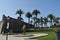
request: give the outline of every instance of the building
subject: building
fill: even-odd
[[[9,32],[13,31],[11,32],[22,32],[23,30],[23,26],[25,25],[26,26],[25,29],[26,31],[30,31],[28,30],[34,28],[34,25],[27,23],[18,19],[14,19],[14,18],[8,16],[7,18],[4,14],[2,20],[0,23],[0,28],[1,26],[0,31],[2,33],[6,33],[8,31]],[[8,22],[9,24],[9,28],[7,30]]]

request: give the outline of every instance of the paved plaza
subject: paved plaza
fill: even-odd
[[[25,36],[27,37],[23,36],[25,37],[21,36],[23,34],[19,34],[17,35],[8,35],[8,40],[34,40],[36,39],[32,39],[32,38],[44,36],[47,36],[49,34],[30,34],[33,36]],[[4,35],[0,34],[0,40],[6,40],[6,35]]]

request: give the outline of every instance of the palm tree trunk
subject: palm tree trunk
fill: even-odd
[[[30,18],[28,18],[28,22],[30,25]]]
[[[51,27],[53,24],[52,19],[51,21]]]
[[[20,13],[20,17],[21,19],[21,15]]]
[[[37,14],[36,16],[36,22],[37,20]],[[36,28],[37,26],[37,21],[36,23]]]
[[[34,28],[35,26],[35,19],[34,21]]]

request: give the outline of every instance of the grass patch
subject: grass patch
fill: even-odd
[[[45,32],[27,32],[27,34],[34,34],[43,33],[47,33],[48,35],[49,36],[42,37],[34,38],[37,40],[56,40],[56,33],[54,32],[47,32],[43,31]]]
[[[46,29],[42,31],[42,30],[35,32],[28,32],[26,33],[32,34],[43,33],[48,33],[48,36],[44,37],[39,37],[34,39],[39,40],[56,40],[56,33],[59,29],[60,31],[60,27],[57,28],[57,27],[54,28]]]
[[[34,38],[37,40],[56,40],[56,34],[53,32],[45,32],[43,33],[48,33],[48,36],[44,37]]]

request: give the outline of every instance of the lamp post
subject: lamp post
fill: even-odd
[[[7,31],[6,36],[6,40],[8,40],[8,33],[9,29],[8,31],[9,27],[9,15],[7,18],[8,22],[7,23],[7,29],[6,27]]]

